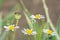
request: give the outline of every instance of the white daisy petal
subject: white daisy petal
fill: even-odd
[[[36,35],[37,34],[35,30],[34,32],[33,30],[32,35]]]
[[[4,31],[9,31],[9,27],[5,26],[3,27],[7,30]]]
[[[24,28],[24,31],[28,30]]]
[[[35,18],[35,16],[33,15],[29,16],[32,18]]]
[[[25,34],[23,35],[27,34],[23,29],[22,32],[23,33]]]
[[[43,29],[43,32],[46,33],[47,33],[48,29]]]
[[[45,18],[45,16],[44,15],[40,15],[41,17],[39,18]]]
[[[17,28],[19,28],[19,26],[14,27]]]
[[[52,36],[55,36],[56,34],[56,32],[54,32],[53,31]]]
[[[4,26],[4,28],[9,28],[6,26]]]
[[[23,31],[22,29],[22,33],[25,33],[24,29]]]

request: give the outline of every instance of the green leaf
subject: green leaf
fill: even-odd
[[[60,37],[60,16],[59,16],[57,21],[56,28],[57,31]]]
[[[54,36],[53,35],[52,40],[57,40],[56,36]]]

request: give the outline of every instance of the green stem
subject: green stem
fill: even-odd
[[[8,40],[8,37],[9,31],[7,31],[6,38],[6,40]]]
[[[18,21],[20,20],[17,19],[16,23],[16,27],[18,25]]]
[[[28,35],[28,40],[30,40],[30,35]]]
[[[26,16],[26,17],[28,24],[29,25],[32,30],[33,28],[33,24],[32,26],[31,21],[28,17],[26,13],[23,14]]]
[[[16,32],[15,30],[12,36],[12,40],[16,39],[15,38],[15,32]]]
[[[33,29],[33,25],[31,23],[30,17],[30,13],[25,6],[23,2],[23,0],[20,0],[20,4],[24,12],[24,14],[27,20],[28,24],[29,25],[31,29]]]
[[[60,28],[59,30],[60,23],[59,20],[60,22],[60,16],[59,16],[57,21],[56,28],[57,31],[60,36],[60,31],[59,33]]]
[[[15,30],[12,36],[12,40],[14,40],[16,32],[16,30]],[[18,21],[20,20],[16,20],[16,27],[18,25]]]
[[[47,22],[51,25],[50,26],[55,33],[56,31],[56,36],[58,40],[60,40],[60,38],[54,27],[54,26],[49,16],[48,8],[45,2],[47,0],[42,0],[45,12],[47,18]]]

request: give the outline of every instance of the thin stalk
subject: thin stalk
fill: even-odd
[[[26,17],[28,24],[29,25],[32,30],[33,28],[33,24],[32,26],[31,21],[26,14],[25,12],[24,14]]]
[[[12,40],[14,40],[15,36],[15,30],[12,37]]]
[[[17,18],[16,23],[16,27],[18,25],[18,21],[19,21]]]
[[[55,33],[56,31],[56,36],[58,40],[60,40],[60,38],[54,27],[54,26],[49,16],[48,8],[45,2],[47,0],[42,0],[45,12],[47,18],[47,22],[51,25],[50,26]]]
[[[28,35],[28,40],[32,40],[30,38],[30,35]]]
[[[60,22],[59,23],[60,19],[60,16],[59,16],[57,21],[56,28],[57,31],[60,36],[60,34],[59,30],[60,30],[59,28],[60,24],[59,26]]]
[[[9,31],[7,31],[6,38],[6,40],[8,40],[8,37]]]
[[[29,40],[30,40],[29,36],[28,39]]]
[[[25,6],[23,2],[23,0],[20,0],[20,4],[23,10],[24,10],[24,14],[27,20],[28,24],[29,25],[32,30],[33,28],[33,24],[31,24],[30,15],[30,13]]]
[[[12,37],[12,40],[14,40],[16,32],[16,30],[15,30]],[[18,21],[20,20],[16,20],[16,27],[18,25]]]

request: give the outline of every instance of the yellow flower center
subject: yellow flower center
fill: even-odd
[[[28,29],[27,31],[26,29],[26,33],[29,35],[33,34],[32,33],[32,30]]]
[[[48,34],[51,35],[52,34],[52,30],[48,30]]]
[[[10,30],[14,30],[15,27],[12,25],[10,26],[9,27]]]
[[[40,19],[40,14],[36,14],[35,17],[36,19]]]

